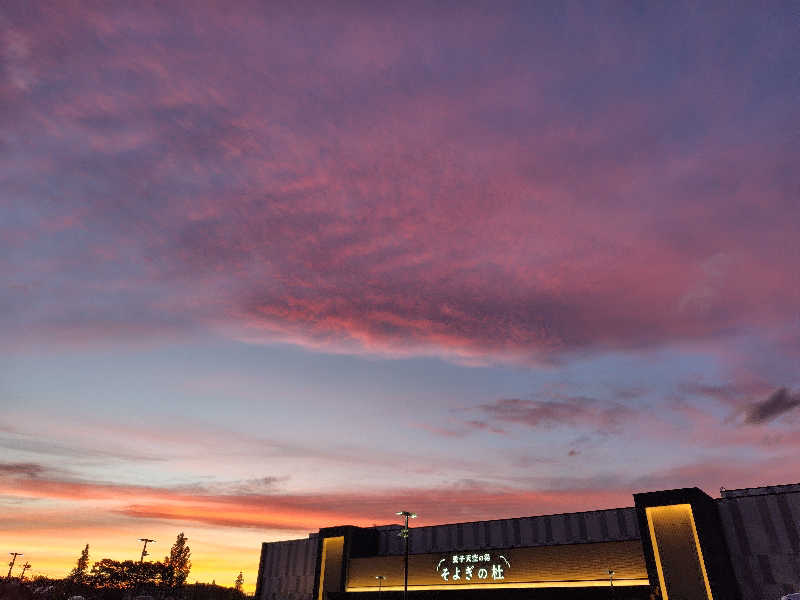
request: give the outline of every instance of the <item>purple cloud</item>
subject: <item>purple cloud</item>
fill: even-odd
[[[796,242],[796,140],[785,133],[793,115],[793,64],[779,35],[752,37],[751,20],[782,28],[772,16],[698,13],[606,15],[530,8],[525,18],[503,6],[489,14],[475,4],[448,11],[425,5],[405,12],[356,4],[338,11],[244,5],[225,11],[201,2],[190,13],[179,7],[65,8],[57,3],[10,7],[0,26],[7,69],[0,80],[3,138],[1,192],[6,199],[0,233],[0,269],[13,275],[1,308],[8,344],[56,339],[69,346],[99,340],[175,338],[210,329],[238,339],[284,341],[332,351],[444,355],[463,360],[557,360],[561,357],[610,349],[640,349],[684,342],[716,345],[741,332],[781,330],[796,315],[800,289],[788,285],[797,266],[790,249]],[[686,42],[671,55],[674,31],[684,31]]]
[[[544,400],[538,399],[502,398],[490,403],[476,407],[492,422],[499,422],[537,428],[565,427],[576,430],[584,428],[607,432],[613,429],[617,429],[622,422],[637,416],[635,411],[617,402],[608,402],[586,397],[560,397]]]
[[[752,425],[758,425],[768,423],[777,419],[783,415],[788,413],[800,406],[800,393],[793,393],[785,388],[779,388],[766,398],[753,404],[748,408],[745,419],[745,423]]]

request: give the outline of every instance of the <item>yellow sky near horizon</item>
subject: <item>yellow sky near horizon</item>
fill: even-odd
[[[88,543],[90,547],[90,565],[104,558],[119,560],[139,559],[142,546],[138,539],[145,536],[157,541],[148,545],[148,560],[161,560],[167,554],[177,535],[182,530],[187,537],[191,553],[192,566],[188,581],[208,583],[214,581],[219,585],[233,587],[238,572],[243,571],[245,592],[251,594],[255,591],[261,542],[279,539],[293,539],[304,535],[281,532],[269,532],[245,528],[239,529],[153,522],[148,524],[139,522],[121,526],[83,529],[61,529],[48,526],[26,531],[4,529],[0,531],[0,548],[24,553],[15,566],[14,573],[18,574],[24,561],[31,562],[31,567],[26,576],[44,575],[55,578],[64,577],[75,565],[83,547]]]

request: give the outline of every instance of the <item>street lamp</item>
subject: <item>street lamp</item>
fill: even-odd
[[[614,597],[614,591],[613,578],[615,574],[614,570],[609,569],[607,572],[609,577],[610,587],[610,594],[613,599]]]
[[[409,545],[409,519],[417,517],[416,513],[405,511],[396,512],[396,515],[404,517],[404,527],[398,536],[404,538],[405,542],[404,565],[404,590],[403,599],[407,600],[408,578]]]
[[[382,583],[386,576],[380,575],[375,576],[375,577],[379,584],[378,594],[378,598],[380,598],[381,594]]]

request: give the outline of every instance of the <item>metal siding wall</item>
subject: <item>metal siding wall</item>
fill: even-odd
[[[411,529],[410,548],[413,553],[449,552],[455,550],[524,547],[547,545],[591,542],[632,540],[639,539],[638,524],[634,507],[596,511],[542,516],[419,527]],[[381,529],[379,533],[378,555],[394,555],[403,553],[403,545],[396,529]]]
[[[511,538],[509,533],[508,520],[501,520],[496,522],[499,527],[499,532],[501,544],[506,547],[511,547]]]
[[[550,518],[552,529],[553,543],[564,543],[569,541],[566,535],[566,531],[564,515],[555,515]]]
[[[564,531],[565,539],[570,542],[575,541],[574,526],[572,515],[568,514],[563,516]]]
[[[774,600],[787,593],[800,591],[800,492],[795,491],[786,493],[726,497],[717,501],[723,529],[740,589],[747,600]]]
[[[262,583],[264,576],[264,568],[265,550],[265,546],[262,542],[262,544],[259,561],[259,565],[256,585],[255,598],[261,598],[261,589]]]
[[[457,525],[453,524],[448,526],[447,527],[447,540],[448,548],[453,548],[457,547]]]
[[[485,523],[485,526],[488,531],[486,547],[504,547],[504,542],[502,538],[502,532],[498,521],[494,521]]]
[[[380,535],[379,534],[378,543],[378,554],[382,555],[387,553],[386,552],[386,536]]]
[[[626,512],[620,509],[615,511],[621,537],[626,537],[630,535],[631,526],[634,521],[628,518]]]
[[[472,548],[476,547],[475,533],[475,529],[474,524],[468,523],[464,525],[464,548]]]
[[[404,551],[404,545],[402,539],[398,536],[399,530],[392,530],[389,534],[389,545],[390,553],[397,554]]]
[[[433,550],[434,546],[435,527],[429,527],[431,526],[425,528],[424,547],[428,553]]]
[[[426,532],[427,528],[413,528],[410,530],[409,541],[409,546],[410,552],[423,552],[425,547],[427,546],[426,537]]]
[[[534,533],[532,530],[532,523],[530,518],[523,518],[519,519],[520,535],[520,546],[528,546],[532,545],[534,537]]]
[[[521,546],[522,534],[521,529],[522,523],[522,519],[512,519],[511,523],[514,539],[514,546]]]
[[[315,537],[304,539],[270,543],[264,544],[262,552],[263,569],[259,600],[310,600],[313,594],[314,572],[316,564],[316,549],[317,541]]]
[[[602,521],[602,513],[595,512],[591,513],[587,513],[586,518],[587,538],[591,541],[595,541],[603,538],[601,523]]]
[[[578,522],[578,538],[585,541],[590,539],[588,531],[587,518],[585,513],[577,513],[576,518]]]

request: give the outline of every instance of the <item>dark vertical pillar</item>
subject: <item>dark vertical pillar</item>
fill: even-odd
[[[651,583],[660,585],[659,570],[665,579],[685,583],[686,569],[705,573],[713,600],[739,600],[741,595],[737,585],[715,500],[698,488],[683,488],[681,489],[635,494],[634,498],[648,573]],[[647,509],[662,509],[688,505],[688,511],[678,515],[675,525],[666,524],[662,536],[668,556],[660,557],[658,548],[653,548],[653,537],[651,533],[657,525],[650,522]],[[680,539],[680,528],[685,525],[686,516],[693,521],[697,539],[691,543],[699,549],[696,553],[675,554],[684,540]],[[680,563],[684,572],[666,572],[670,569],[676,569]],[[656,543],[661,546],[657,538]]]
[[[349,559],[355,557],[371,556],[376,554],[378,550],[379,538],[377,530],[369,528],[361,528],[353,526],[340,526],[320,529],[317,544],[317,554],[314,578],[313,600],[318,600],[320,596],[320,584],[321,578],[323,583],[322,592],[335,592],[340,593],[345,591],[347,580]],[[343,538],[340,561],[330,561],[324,556],[325,540],[331,538],[339,538]],[[324,581],[327,576],[326,567],[331,568],[333,577],[336,583],[333,590],[329,585],[325,585]]]

